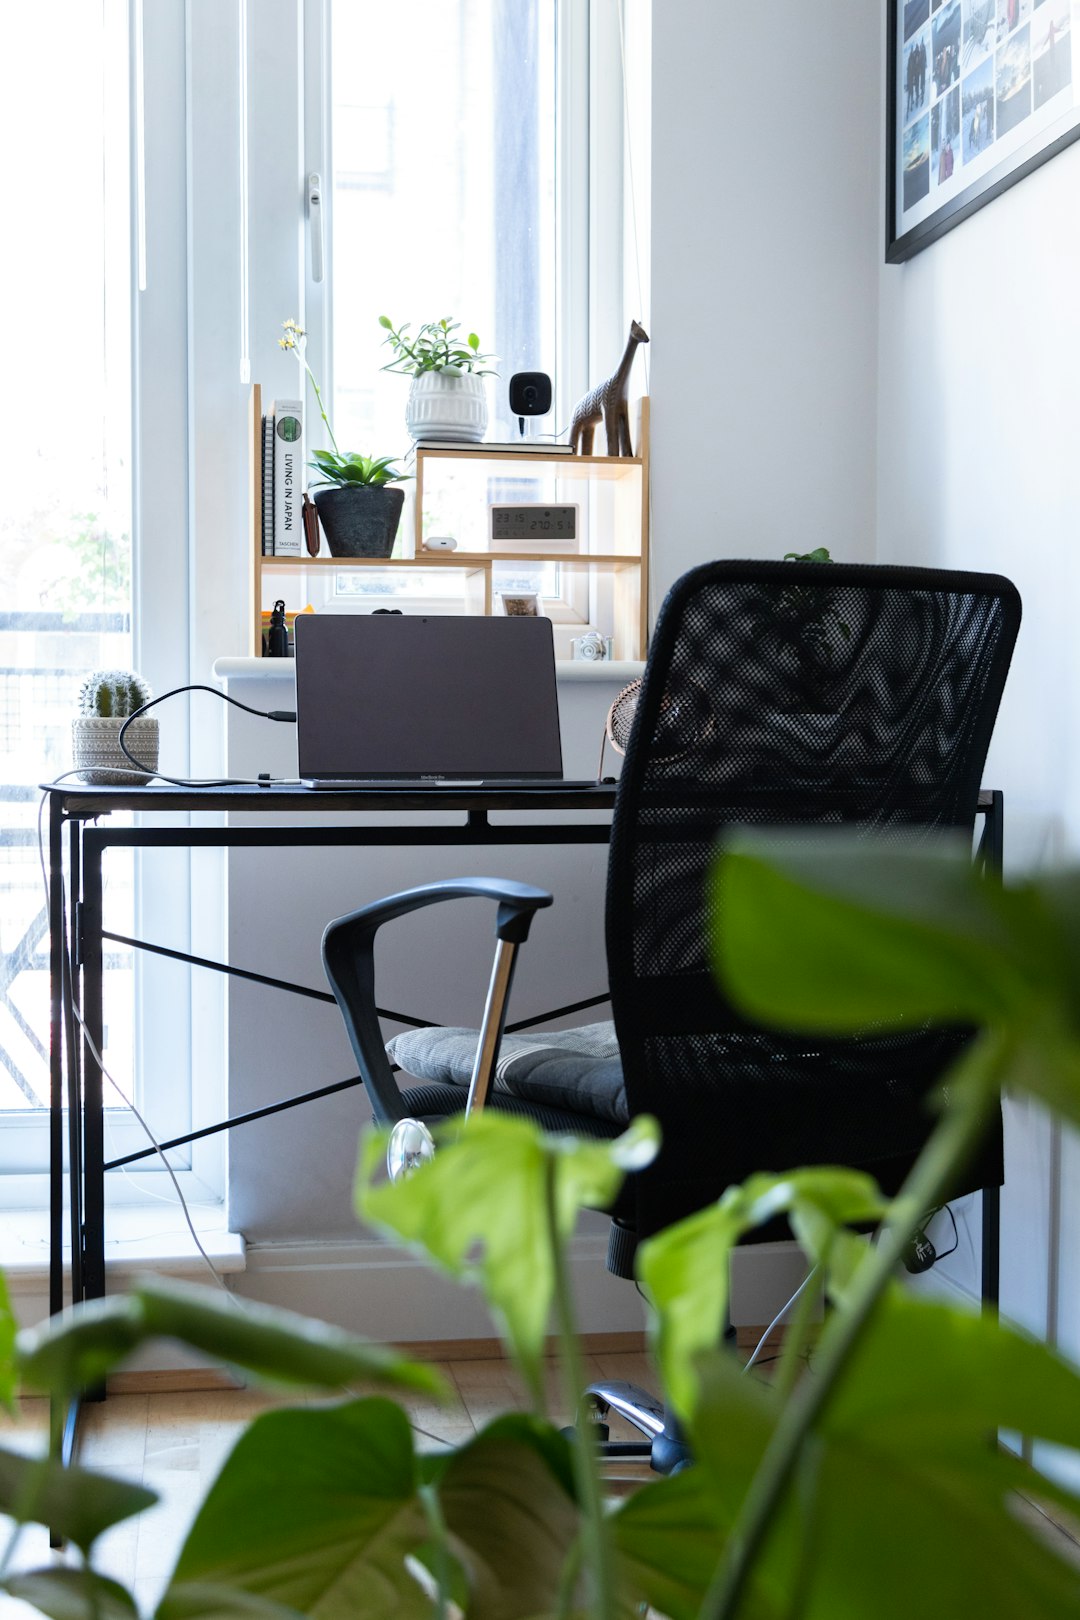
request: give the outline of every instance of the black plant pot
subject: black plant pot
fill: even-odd
[[[334,486],[313,491],[313,497],[331,554],[335,557],[390,557],[393,548],[404,500],[404,490],[388,486],[366,486],[344,487]]]

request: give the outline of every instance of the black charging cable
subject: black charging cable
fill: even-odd
[[[197,683],[176,688],[146,702],[125,719],[118,735],[118,744],[121,751],[135,769],[146,775],[166,783],[180,787],[254,786],[265,787],[273,785],[273,780],[267,775],[257,779],[245,778],[192,779],[168,777],[136,759],[126,745],[124,739],[127,730],[134,720],[145,714],[156,705],[185,692],[205,691],[257,717],[282,722],[296,722],[296,711],[280,710],[261,711],[248,705],[209,685]]]
[[[951,1205],[946,1204],[927,1211],[918,1229],[908,1243],[901,1258],[905,1268],[911,1274],[918,1274],[929,1270],[941,1260],[956,1252],[959,1242],[957,1223]],[[948,1214],[952,1228],[952,1247],[939,1251],[928,1235],[928,1229],[933,1220],[941,1213]]]

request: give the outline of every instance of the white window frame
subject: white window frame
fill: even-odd
[[[268,398],[295,388],[295,360],[275,347],[283,310],[306,326],[312,366],[333,390],[326,282],[313,282],[306,217],[306,176],[324,175],[324,264],[333,263],[330,136],[328,0],[128,0],[131,55],[133,246],[133,659],[158,694],[208,675],[216,658],[246,647],[251,580],[246,483],[248,382],[259,379]],[[555,180],[563,221],[556,301],[558,332],[555,408],[560,427],[594,379],[610,370],[625,341],[622,51],[619,36],[625,0],[558,0],[557,49],[560,126]],[[176,966],[136,952],[138,1103],[160,1137],[182,1133],[195,1120],[222,1117],[226,1102],[226,1006],[224,978],[198,969],[179,990]],[[169,943],[211,959],[225,955],[225,852],[152,852],[154,891],[170,911]],[[171,773],[212,776],[224,769],[224,711],[198,694],[163,708],[163,757]],[[186,1197],[217,1202],[224,1195],[224,1138],[219,1136],[170,1154]],[[40,1123],[21,1129],[12,1173],[0,1175],[0,1206],[44,1202],[46,1175],[25,1172]],[[191,1042],[161,1065],[153,1011],[158,993],[182,1004]],[[128,1176],[109,1176],[106,1195],[115,1202],[139,1201],[163,1188],[165,1173],[149,1158]],[[570,586],[552,607],[568,624],[590,623],[587,593],[567,570]],[[140,1128],[124,1109],[110,1119],[114,1153],[144,1144]],[[191,1099],[177,1099],[176,1075],[191,1074]],[[156,937],[137,901],[136,933]]]
[[[187,303],[185,5],[182,0],[157,0],[153,7],[127,0],[132,216],[132,660],[158,694],[189,680],[189,577],[186,454],[188,408]],[[176,1086],[177,1075],[199,1075],[193,1044],[189,974],[138,951],[134,954],[135,1072],[115,1075],[161,1138],[184,1133],[203,1100],[198,1085]],[[48,1116],[6,1114],[0,1173],[0,1208],[32,1208],[48,1201]],[[190,862],[173,851],[153,870],[152,904],[169,917],[169,944],[190,950]],[[222,1198],[222,1151],[210,1147],[171,1155],[186,1197],[202,1201]],[[107,1195],[112,1202],[132,1203],[156,1196],[167,1177],[155,1158],[108,1179]],[[108,1154],[117,1155],[149,1146],[141,1127],[106,1082]],[[186,704],[171,705],[164,728],[170,770],[189,769]],[[145,887],[137,881],[134,927],[138,937],[160,938]],[[172,1018],[167,1043],[160,1040],[160,1008],[167,1003]],[[169,1048],[167,1073],[158,1058],[163,1043]]]

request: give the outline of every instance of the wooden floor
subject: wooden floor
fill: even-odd
[[[102,1570],[133,1590],[142,1613],[158,1602],[197,1507],[243,1427],[259,1413],[275,1405],[303,1403],[304,1396],[274,1397],[252,1390],[209,1390],[111,1394],[105,1403],[85,1408],[79,1461],[142,1483],[160,1495],[156,1507],[102,1537],[94,1560]],[[464,1441],[498,1414],[524,1408],[520,1385],[511,1367],[504,1360],[474,1359],[437,1363],[453,1392],[450,1402],[441,1406],[417,1396],[403,1400],[416,1428],[418,1450]],[[40,1449],[47,1422],[47,1403],[30,1398],[20,1402],[16,1420],[0,1418],[3,1444]],[[605,1353],[587,1358],[587,1376],[629,1380],[654,1389],[656,1381],[643,1354]],[[19,1569],[40,1567],[58,1556],[49,1553],[45,1529],[26,1527],[12,1565]],[[630,1464],[612,1470],[611,1489],[622,1492],[648,1477],[648,1469]],[[557,1371],[548,1367],[548,1389],[553,1411],[561,1421]],[[31,1614],[25,1606],[0,1599],[0,1616]],[[11,1521],[0,1520],[0,1546],[5,1545]],[[636,1438],[631,1431],[612,1426],[612,1438]]]
[[[148,1612],[158,1603],[189,1525],[219,1468],[247,1422],[275,1405],[304,1403],[304,1396],[277,1397],[245,1388],[111,1394],[105,1403],[84,1409],[80,1461],[142,1483],[159,1494],[159,1503],[145,1514],[116,1528],[100,1541],[95,1559],[100,1568],[133,1590],[141,1612]],[[520,1384],[509,1364],[499,1358],[437,1362],[453,1393],[444,1406],[416,1397],[404,1401],[416,1429],[418,1450],[465,1440],[500,1413],[523,1408]],[[1055,1509],[1033,1501],[1019,1506],[1034,1530],[1080,1566],[1080,1525],[1068,1521]],[[15,1419],[0,1416],[3,1443],[35,1450],[42,1446],[47,1419],[46,1402],[32,1399],[21,1401]],[[644,1354],[611,1352],[587,1358],[588,1377],[622,1379],[655,1389],[656,1380]],[[28,1526],[19,1541],[13,1568],[37,1568],[62,1555],[50,1554],[44,1529]],[[604,1469],[611,1493],[624,1493],[650,1477],[647,1467],[621,1463]],[[0,1620],[18,1620],[33,1613],[25,1606],[0,1597]],[[552,1411],[560,1421],[557,1369],[547,1368]],[[0,1518],[0,1549],[7,1543],[11,1522]],[[612,1424],[612,1438],[636,1438],[629,1429]]]

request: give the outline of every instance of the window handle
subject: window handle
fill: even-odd
[[[323,279],[323,241],[322,190],[320,174],[312,173],[308,175],[307,190],[307,199],[310,241],[311,263],[311,278],[314,283],[321,283]]]

